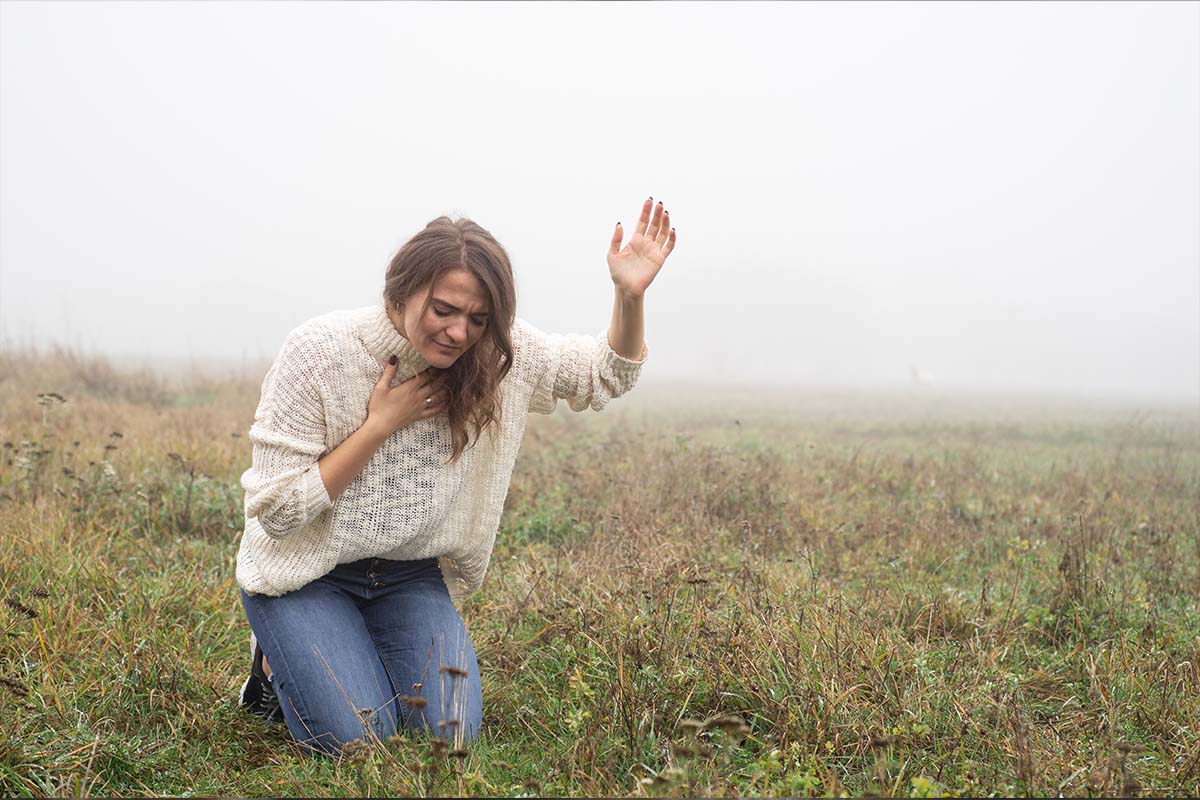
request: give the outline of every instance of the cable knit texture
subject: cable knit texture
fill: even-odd
[[[237,557],[236,580],[248,593],[278,596],[299,588],[330,571],[337,564],[375,557],[407,561],[438,556],[445,583],[456,601],[480,588],[488,565],[528,412],[551,413],[561,398],[572,410],[599,409],[634,386],[648,351],[636,362],[613,352],[604,330],[599,336],[548,335],[517,318],[511,332],[515,363],[501,385],[501,419],[450,465],[451,437],[445,413],[395,430],[335,502],[331,502],[316,462],[364,424],[371,392],[390,356],[398,356],[397,383],[423,370],[429,365],[393,326],[381,302],[374,306],[322,315],[291,331],[265,378],[249,438],[253,444],[252,467],[241,476],[245,494],[245,526]]]

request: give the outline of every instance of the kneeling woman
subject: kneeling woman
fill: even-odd
[[[677,241],[666,210],[646,199],[628,243],[618,222],[606,255],[616,294],[611,325],[599,337],[546,335],[516,317],[512,269],[505,250],[487,231],[469,220],[435,219],[401,248],[388,267],[381,302],[369,307],[321,315],[292,331],[265,378],[252,429],[252,467],[243,475],[246,521],[235,571],[252,634],[253,666],[238,703],[265,717],[282,716],[294,738],[309,752],[337,755],[351,739],[386,737],[401,728],[426,728],[459,744],[479,735],[482,716],[479,670],[470,637],[453,603],[482,585],[528,412],[550,413],[561,398],[574,410],[598,409],[633,386],[644,361],[643,296]]]

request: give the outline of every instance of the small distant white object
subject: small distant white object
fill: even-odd
[[[930,387],[933,383],[932,376],[928,373],[921,370],[916,365],[910,365],[910,373],[913,386]]]

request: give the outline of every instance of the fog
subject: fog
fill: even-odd
[[[946,389],[1200,402],[1200,5],[1193,3],[678,3],[608,4],[38,3],[0,2],[0,344],[11,349],[54,342],[127,361],[228,363],[253,372],[275,355],[288,331],[318,313],[373,303],[394,250],[435,216],[470,216],[497,236],[515,261],[519,315],[547,331],[600,333],[608,324],[613,295],[604,255],[614,222],[630,227],[647,194],[667,202],[679,244],[646,296],[647,381],[865,389],[921,385]]]

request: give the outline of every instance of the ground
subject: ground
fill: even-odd
[[[262,377],[162,379],[62,353],[1,353],[0,560],[0,795],[508,795],[670,796],[833,795],[1200,795],[1200,413],[1185,407],[910,393],[739,392],[644,386],[600,413],[531,418],[484,587],[462,606],[483,670],[485,736],[459,754],[417,736],[371,744],[338,763],[304,758],[281,727],[265,729],[233,704],[248,667],[247,630],[233,577],[243,504],[238,478],[249,463],[248,430]]]

